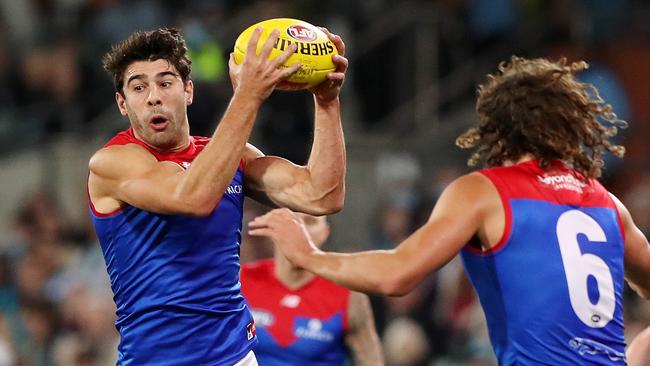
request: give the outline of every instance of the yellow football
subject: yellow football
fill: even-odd
[[[237,64],[241,64],[245,56],[248,43],[253,32],[258,27],[264,28],[257,46],[257,53],[261,51],[264,43],[274,29],[279,29],[279,37],[268,58],[278,57],[291,43],[297,43],[297,51],[280,67],[286,67],[300,61],[302,66],[282,84],[280,88],[291,89],[299,89],[312,87],[324,81],[328,73],[334,71],[336,67],[332,60],[332,56],[338,53],[336,47],[322,30],[304,21],[288,18],[276,18],[259,22],[245,29],[237,38],[234,48],[234,59]]]

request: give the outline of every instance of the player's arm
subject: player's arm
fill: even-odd
[[[211,140],[193,162],[192,167],[184,171],[170,163],[158,161],[141,147],[131,145],[108,147],[97,152],[90,160],[89,193],[95,207],[101,212],[109,212],[127,204],[157,213],[181,213],[201,216],[210,214],[221,198],[233,177],[242,156],[260,105],[270,94],[277,83],[286,78],[301,65],[296,64],[284,69],[278,68],[296,48],[290,48],[274,59],[267,60],[277,36],[277,32],[272,33],[258,56],[255,50],[261,33],[259,29],[254,32],[248,45],[248,54],[235,76],[237,85],[230,103]]]
[[[190,168],[185,171],[172,162],[160,162],[142,147],[134,144],[107,147],[97,152],[91,159],[89,165],[89,193],[95,209],[101,212],[111,212],[127,204],[152,212],[167,214],[177,213],[201,216],[210,214],[224,193],[236,170],[247,135],[237,130],[239,125],[243,130],[246,125],[252,125],[258,103],[251,99],[241,98],[235,96],[230,106],[216,132],[214,138],[196,158]]]
[[[351,354],[355,366],[384,366],[383,355],[379,338],[376,332],[373,316],[372,309],[367,295],[356,292],[351,292],[349,299],[348,312],[349,325],[348,330],[345,336],[345,342]]]
[[[266,156],[252,145],[248,145],[245,155],[246,165],[245,173],[246,191],[249,196],[263,203],[278,207],[287,207],[293,210],[318,215],[322,215],[337,212],[343,207],[345,188],[346,153],[340,114],[339,94],[344,80],[348,61],[344,58],[345,47],[341,38],[326,32],[339,51],[339,55],[332,56],[338,69],[328,75],[328,79],[313,90],[315,107],[313,144],[307,164],[300,166],[280,157]]]
[[[636,225],[627,209],[616,197],[612,195],[613,200],[616,204],[622,223],[625,236],[624,262],[625,270],[625,277],[632,288],[641,296],[646,299],[650,299],[650,246],[646,237]]]
[[[626,351],[627,360],[628,366],[644,366],[648,365],[648,360],[650,360],[650,327],[640,332],[634,339],[630,344]]]
[[[298,218],[291,211],[284,209],[274,210],[253,220],[249,225],[250,235],[269,236],[287,258],[297,265],[338,284],[357,291],[380,293],[390,295],[404,295],[414,288],[428,273],[438,269],[452,259],[476,233],[483,242],[493,243],[498,241],[495,232],[494,227],[503,227],[503,210],[495,188],[487,178],[476,172],[459,178],[447,187],[439,199],[428,221],[395,248],[390,250],[377,250],[346,254],[321,251],[312,244]],[[495,220],[495,224],[486,224]],[[492,229],[487,231],[489,225]]]

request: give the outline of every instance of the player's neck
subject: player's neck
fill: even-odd
[[[300,288],[312,280],[316,276],[311,273],[290,263],[285,257],[278,253],[275,253],[275,274],[278,280],[286,287],[293,290]]]
[[[509,160],[505,161],[503,165],[506,166],[510,166],[515,165],[537,159],[534,155],[529,153],[525,153],[518,158],[517,159]]]

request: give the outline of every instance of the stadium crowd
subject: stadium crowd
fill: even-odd
[[[401,127],[378,121],[417,95],[413,61],[399,58],[406,48],[415,46],[412,29],[405,27],[368,50],[356,36],[371,28],[391,10],[391,1],[227,1],[190,0],[185,2],[142,0],[0,0],[0,151],[6,154],[45,147],[63,133],[113,133],[127,124],[98,125],[108,109],[115,108],[111,84],[101,69],[100,57],[110,44],[137,30],[169,25],[179,26],[188,41],[193,61],[194,83],[202,95],[189,110],[193,134],[205,134],[213,128],[213,121],[223,110],[232,90],[227,77],[227,59],[231,44],[242,29],[257,20],[283,16],[300,18],[336,29],[347,41],[351,66],[342,105],[352,104],[351,134],[391,135]],[[628,148],[624,162],[610,159],[602,182],[622,199],[646,235],[650,235],[650,156],[647,152],[647,141],[650,136],[650,31],[647,21],[650,9],[646,1],[552,0],[425,0],[404,2],[417,9],[437,13],[431,27],[437,40],[436,71],[427,82],[438,84],[441,90],[451,90],[460,69],[469,62],[476,77],[483,77],[499,61],[513,54],[587,60],[592,66],[582,80],[596,85],[620,117],[630,124],[618,141]],[[44,184],[22,199],[9,218],[13,230],[0,236],[0,366],[86,366],[115,364],[118,336],[114,326],[115,311],[103,258],[88,215],[66,215],[54,188]],[[371,297],[376,321],[388,365],[495,365],[479,303],[457,259],[405,297]],[[369,243],[354,243],[355,248],[391,248],[425,220],[442,187],[466,170],[463,159],[451,158],[443,165],[416,152],[407,152],[382,154],[375,164],[381,195],[366,198],[374,213]],[[311,127],[301,122],[310,119],[311,109],[297,110],[296,98],[309,98],[309,94],[285,93],[274,95],[263,109],[256,127],[264,151],[304,162],[309,151],[305,143],[286,143],[310,139]],[[650,306],[627,289],[625,301],[625,325],[630,339],[650,323]],[[475,79],[437,102],[443,124],[445,115],[474,97]],[[270,256],[271,244],[243,235],[242,262]],[[247,202],[244,223],[267,210],[258,204]],[[347,243],[328,243],[344,251]],[[408,115],[402,123],[415,128]]]

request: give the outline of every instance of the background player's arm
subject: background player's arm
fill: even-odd
[[[348,313],[349,321],[349,327],[345,337],[345,342],[351,354],[355,366],[380,366],[384,365],[383,355],[379,338],[376,332],[372,311],[368,297],[364,294],[356,292],[351,292],[349,299]]]
[[[246,191],[249,196],[263,203],[277,207],[287,207],[293,210],[316,215],[330,214],[339,211],[343,206],[345,191],[346,152],[340,115],[339,93],[344,80],[348,61],[344,58],[345,46],[340,37],[331,34],[324,29],[338,50],[339,55],[333,57],[333,62],[337,65],[337,69],[328,75],[328,79],[313,90],[315,108],[313,144],[307,166],[298,166],[285,159],[272,156],[266,156],[252,145],[248,145],[245,156],[246,162]]]
[[[646,299],[650,299],[650,246],[646,237],[636,225],[627,209],[617,198],[612,195],[613,200],[616,204],[622,222],[625,235],[625,252],[624,257],[625,275],[626,279],[630,285],[638,294]]]
[[[346,254],[323,252],[312,244],[298,218],[288,210],[274,210],[253,220],[249,225],[250,234],[270,237],[286,257],[294,263],[318,275],[345,287],[362,292],[373,292],[391,295],[402,295],[408,293],[429,273],[440,268],[455,256],[473,235],[477,234],[484,243],[496,243],[503,232],[504,220],[503,208],[496,189],[487,178],[476,172],[459,178],[447,187],[438,201],[427,223],[392,250],[377,250]]]
[[[197,215],[209,215],[218,203],[235,173],[242,156],[260,105],[270,94],[276,84],[298,69],[299,63],[284,69],[277,68],[293,53],[294,48],[289,48],[281,55],[271,60],[266,60],[277,36],[276,32],[266,41],[260,54],[256,55],[255,49],[259,39],[260,31],[256,30],[248,45],[248,54],[237,74],[238,84],[230,103],[210,142],[196,158],[190,168],[184,171],[170,163],[159,162],[143,148],[135,145],[113,146],[100,150],[90,159],[89,193],[96,209],[102,212],[109,212],[127,204],[157,213],[179,213]]]

